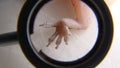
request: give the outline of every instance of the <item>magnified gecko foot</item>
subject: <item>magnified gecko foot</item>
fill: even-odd
[[[55,33],[49,38],[47,47],[57,38],[56,43],[54,44],[58,45],[54,48],[57,49],[58,49],[58,48],[61,43],[63,37],[64,39],[64,41],[67,46],[68,44],[68,38],[71,34],[71,33],[70,29],[74,29],[79,30],[80,29],[84,29],[88,27],[88,25],[87,25],[83,22],[81,22],[81,12],[80,14],[81,9],[80,0],[71,0],[72,4],[76,14],[76,19],[67,18],[63,18],[63,19],[57,22],[52,25],[51,26],[51,27],[55,27],[56,29]],[[46,23],[39,25],[41,26],[46,25],[44,24]],[[58,36],[58,38],[56,37]]]

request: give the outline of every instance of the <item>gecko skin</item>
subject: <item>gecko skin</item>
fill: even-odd
[[[76,16],[76,19],[66,18],[64,18],[61,20],[52,25],[51,26],[51,27],[55,27],[56,29],[56,30],[53,34],[48,40],[47,48],[57,37],[56,44],[55,42],[56,46],[55,48],[57,49],[61,43],[63,37],[64,39],[64,41],[67,45],[68,43],[68,38],[71,33],[70,29],[85,29],[89,26],[87,25],[86,24],[81,22],[81,18],[80,9],[81,5],[80,7],[80,0],[71,0],[71,2],[73,6]]]

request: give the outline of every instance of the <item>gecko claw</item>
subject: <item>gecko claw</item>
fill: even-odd
[[[57,45],[55,48],[56,49],[58,49]]]
[[[46,45],[46,48],[47,46],[48,48],[51,43],[50,42]]]

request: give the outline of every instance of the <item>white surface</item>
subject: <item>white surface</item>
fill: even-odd
[[[0,0],[0,34],[9,32],[14,31],[16,31],[17,25],[17,19],[20,11],[23,4],[23,0]],[[0,48],[0,68],[34,68],[28,60],[27,62],[27,60],[23,54],[19,46],[19,44],[3,44],[2,46],[4,46],[6,47],[1,47]],[[10,46],[5,46],[5,45],[12,45]],[[2,45],[0,43],[0,46]]]
[[[120,10],[119,8],[120,6],[120,0],[117,0],[110,8],[113,16],[114,24],[114,37],[112,45],[110,50],[108,54],[102,62],[102,63],[97,66],[97,68],[120,68],[120,54],[119,56],[120,48],[120,41],[119,43],[120,39],[120,33],[119,29],[120,25],[119,21],[120,17],[120,12],[119,14]],[[4,33],[14,31],[16,30],[17,20],[19,13],[20,10],[23,4],[23,0],[10,0],[4,1],[6,0],[0,0],[0,33]],[[22,52],[19,46],[19,44],[12,44],[12,46],[10,46],[0,47],[0,68],[34,68],[25,57]],[[3,46],[6,45],[8,44],[3,44]]]
[[[120,8],[119,10],[120,6],[120,0],[116,0],[114,4],[113,2],[113,5],[110,6],[110,9],[113,17],[114,25],[114,36],[112,45],[110,50],[108,54],[103,61],[98,67],[99,68],[120,68],[120,53],[119,55],[120,49]]]

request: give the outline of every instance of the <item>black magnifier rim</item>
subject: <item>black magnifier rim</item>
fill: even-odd
[[[53,1],[51,0],[44,0],[40,1],[40,3],[36,6],[35,6],[39,1],[40,0],[27,0],[22,9],[18,20],[18,31],[19,41],[22,49],[25,55],[32,64],[37,67],[44,67],[48,68],[52,67],[53,68],[54,65],[54,67],[77,68],[92,68],[98,65],[103,59],[107,53],[110,48],[113,36],[113,25],[112,18],[110,12],[108,8],[104,2],[103,0],[81,0],[84,2],[93,10],[97,18],[98,22],[99,32],[97,41],[95,45],[91,51],[85,56],[83,58],[73,62],[63,62],[57,61],[48,57],[43,53],[42,52],[41,50],[40,54],[41,52],[41,57],[44,58],[45,61],[47,61],[47,62],[42,61],[36,52],[34,50],[31,43],[30,44],[30,39],[27,37],[29,37],[27,33],[27,29],[31,30],[29,32],[29,34],[35,33],[33,32],[34,26],[33,28],[34,24],[34,21],[36,16],[38,12],[42,7],[43,6],[49,2],[49,1]],[[30,24],[29,28],[27,28],[28,22],[28,20],[30,20]],[[47,63],[48,61],[49,63]]]

